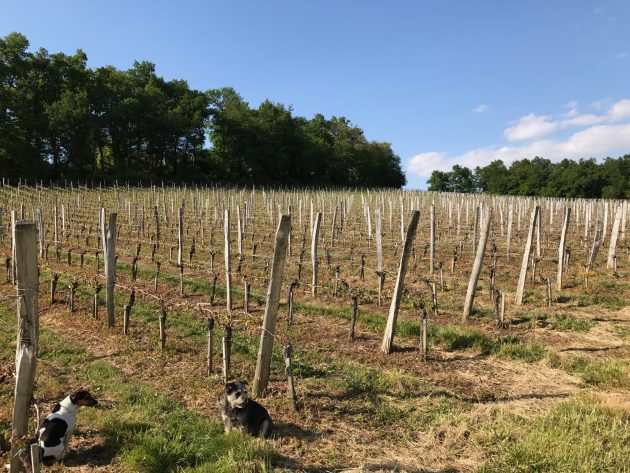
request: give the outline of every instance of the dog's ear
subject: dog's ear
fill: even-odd
[[[226,382],[225,389],[226,393],[228,394],[236,390],[236,383],[232,382],[228,382],[227,384]]]
[[[248,386],[248,382],[246,381],[242,381],[242,384],[246,386]]]

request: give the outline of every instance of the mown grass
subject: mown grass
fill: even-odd
[[[596,324],[593,322],[588,320],[584,320],[578,319],[571,315],[567,314],[555,314],[553,318],[553,324],[556,329],[561,330],[568,331],[587,332]]]
[[[628,458],[630,458],[630,420],[628,412],[599,405],[588,399],[565,402],[546,416],[527,419],[503,413],[492,427],[488,427],[480,432],[481,443],[488,453],[489,459],[477,470],[481,473],[530,472],[586,473],[595,472],[619,472],[628,471]]]
[[[611,359],[609,360],[593,360],[581,357],[577,357],[567,362],[564,367],[567,371],[580,374],[583,382],[586,385],[604,389],[613,388],[623,388],[630,389],[630,369],[627,363],[622,360]]]
[[[96,359],[87,350],[65,342],[53,332],[42,327],[40,338],[40,365],[45,372],[55,376],[38,376],[37,394],[56,399],[66,396],[68,386],[89,388],[102,400],[100,408],[84,409],[79,420],[78,435],[87,426],[105,436],[105,442],[114,453],[112,460],[123,465],[127,471],[153,473],[181,471],[230,473],[271,471],[271,461],[275,457],[268,444],[237,432],[224,436],[221,424],[185,409],[175,401],[148,386],[129,377],[108,363]],[[3,364],[11,362],[15,345],[10,329],[0,332],[1,360]],[[0,323],[3,327],[14,328],[14,313],[0,305]],[[12,402],[11,392],[3,384],[0,393],[3,401]]]
[[[497,340],[493,340],[480,330],[466,326],[433,324],[429,323],[428,332],[428,341],[449,350],[477,349],[486,355],[495,354],[499,356],[522,360],[530,362],[540,360],[544,354],[544,349],[539,344],[521,344],[516,338],[504,338]],[[351,315],[349,307],[335,307],[305,303],[296,303],[296,309],[304,316],[313,315],[330,316],[349,321]],[[359,309],[356,324],[374,332],[383,332],[386,324],[386,318],[382,315]],[[398,320],[396,327],[396,336],[407,337],[418,337],[420,333],[420,323]]]

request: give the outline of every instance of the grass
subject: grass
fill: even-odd
[[[588,320],[584,320],[578,319],[571,315],[567,314],[555,314],[553,318],[553,323],[556,329],[566,331],[588,332],[595,324],[594,322]]]
[[[630,424],[627,412],[596,404],[590,400],[585,399],[563,403],[546,416],[529,419],[503,414],[489,431],[481,433],[482,444],[489,453],[489,459],[477,470],[481,473],[530,472],[589,473],[593,472],[618,472],[627,471],[630,454]]]
[[[570,373],[580,375],[583,385],[594,387],[601,389],[630,389],[630,369],[627,364],[627,361],[614,359],[595,360],[583,357],[574,357],[562,359],[556,353],[550,353],[549,358],[551,366],[560,368]]]
[[[92,354],[81,348],[65,342],[53,332],[42,327],[40,338],[40,375],[38,379],[37,391],[40,398],[58,399],[66,394],[63,388],[82,385],[92,390],[106,408],[86,409],[82,412],[78,434],[88,425],[105,437],[105,443],[116,462],[120,462],[126,470],[147,473],[172,472],[176,471],[237,473],[245,471],[256,472],[271,472],[271,462],[274,457],[269,445],[236,432],[224,436],[221,424],[185,409],[175,401],[144,384],[134,380],[104,361],[96,360]],[[14,346],[12,330],[2,330],[0,334],[1,350],[0,355],[3,364],[12,362]],[[14,328],[13,312],[0,305],[0,323],[3,327]],[[3,402],[12,403],[11,394],[3,384],[0,393]]]

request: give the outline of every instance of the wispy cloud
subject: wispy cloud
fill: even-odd
[[[630,99],[623,99],[609,106],[605,114],[582,114],[577,111],[577,102],[571,102],[565,107],[569,109],[558,119],[548,116],[531,113],[521,118],[513,125],[504,130],[504,136],[510,144],[477,148],[453,157],[441,152],[433,151],[420,153],[407,160],[407,172],[419,176],[429,176],[433,170],[450,170],[454,164],[459,164],[473,169],[477,166],[484,166],[495,160],[502,159],[507,165],[516,160],[538,156],[557,161],[566,158],[576,159],[581,158],[615,156],[630,150]],[[557,131],[571,128],[581,128],[567,137],[543,138]],[[522,144],[511,144],[515,142]]]
[[[510,142],[526,140],[543,136],[552,132],[558,128],[558,123],[556,123],[551,120],[551,116],[542,116],[531,113],[521,118],[520,118],[514,126],[505,129],[504,135]]]
[[[628,59],[630,56],[630,55],[627,51],[623,51],[616,54],[617,59],[624,60]]]
[[[475,108],[474,111],[478,113],[484,113],[490,111],[490,107],[488,105],[484,104],[481,104]]]

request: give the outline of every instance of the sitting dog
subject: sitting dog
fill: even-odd
[[[75,427],[77,414],[80,407],[85,406],[94,406],[98,403],[87,390],[80,389],[65,398],[54,406],[52,413],[48,415],[38,430],[36,441],[39,444],[42,457],[42,463],[49,466],[57,462],[62,461],[67,451],[70,439],[73,433]]]
[[[249,399],[246,381],[239,381],[237,382],[230,382],[225,385],[225,393],[222,397],[220,402],[222,419],[225,427],[225,431],[228,432],[235,428],[241,428],[250,435],[268,438],[272,434],[273,424],[271,418],[267,410],[256,401]]]

